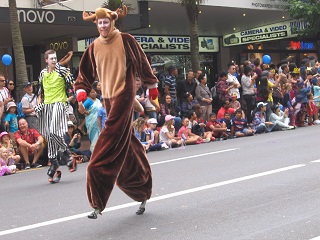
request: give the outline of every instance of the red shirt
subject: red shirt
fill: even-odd
[[[221,107],[218,112],[217,115],[217,119],[222,120],[220,119],[224,118],[224,116],[225,112],[229,112],[231,116],[235,111],[236,110],[232,108],[228,108],[228,110],[227,110],[222,107]]]
[[[18,131],[14,133],[14,136],[17,143],[17,140],[21,138],[21,139],[26,141],[27,143],[32,144],[36,142],[39,136],[41,136],[37,130],[35,129],[28,129],[26,134],[24,135],[19,129]]]
[[[214,127],[218,124],[220,123],[217,121],[213,121],[213,122],[210,120],[209,120],[206,125],[206,131],[211,131],[213,130],[209,127],[212,125]]]

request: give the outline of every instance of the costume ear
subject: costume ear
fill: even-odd
[[[88,13],[84,11],[82,15],[83,16],[83,20],[86,21],[95,21],[96,19],[96,14],[91,13],[91,12]]]
[[[110,13],[111,17],[111,21],[112,20],[116,21],[118,18],[118,14],[116,12],[112,12]]]

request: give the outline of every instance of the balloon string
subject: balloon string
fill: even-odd
[[[6,85],[7,85],[9,81],[8,70],[8,66],[6,66]]]

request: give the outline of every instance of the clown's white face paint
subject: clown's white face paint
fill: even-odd
[[[98,19],[97,22],[98,29],[101,36],[106,38],[109,34],[111,23],[110,19],[108,18],[100,18],[102,19]]]
[[[57,57],[55,53],[53,54],[49,54],[47,59],[45,60],[50,70],[53,70],[55,68],[57,61]]]

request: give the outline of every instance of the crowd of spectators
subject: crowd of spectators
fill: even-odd
[[[214,84],[207,83],[206,73],[199,70],[195,73],[189,70],[185,80],[177,80],[177,68],[173,66],[169,67],[167,76],[164,81],[164,92],[152,104],[155,112],[151,116],[147,111],[135,114],[134,120],[142,122],[139,126],[139,138],[146,146],[146,151],[158,150],[187,145],[204,143],[217,140],[224,140],[274,131],[292,130],[298,127],[312,126],[320,123],[318,116],[320,105],[320,63],[313,56],[302,60],[301,66],[286,59],[276,65],[272,63],[268,64],[261,63],[259,57],[252,63],[248,60],[239,65],[232,61],[227,65],[227,70],[220,72],[218,81]],[[140,80],[138,80],[137,98],[144,107],[147,100],[147,96]],[[149,131],[152,124],[153,140],[147,140],[144,131]],[[158,148],[150,149],[149,145],[158,144]],[[218,108],[213,110],[214,103]]]
[[[320,106],[320,63],[313,57],[303,59],[301,66],[287,60],[283,60],[278,64],[261,64],[259,59],[255,59],[253,63],[247,60],[238,66],[233,60],[228,65],[225,71],[220,71],[218,80],[215,84],[209,83],[205,72],[199,70],[195,72],[189,70],[185,80],[177,81],[178,71],[174,66],[169,67],[168,74],[165,78],[163,91],[159,91],[158,99],[152,100],[148,98],[148,90],[143,86],[138,76],[136,80],[136,99],[144,108],[144,112],[135,112],[133,118],[133,126],[136,136],[142,143],[146,151],[154,151],[194,144],[207,143],[218,139],[223,140],[282,130],[290,130],[299,127],[312,126],[320,123],[318,114]],[[14,173],[19,169],[38,168],[47,163],[41,158],[45,158],[46,141],[38,131],[38,120],[34,109],[38,102],[33,86],[30,82],[24,84],[25,95],[18,101],[15,96],[14,80],[6,81],[4,77],[0,75],[0,115],[1,119],[0,134],[0,176]],[[100,99],[101,93],[101,86],[97,80],[93,85],[87,100],[82,104],[78,105],[75,100],[74,93],[70,93],[68,98],[69,108],[68,130],[65,134],[65,141],[74,155],[78,157],[82,162],[89,160],[97,137],[103,129],[107,116],[103,103]],[[90,149],[80,150],[82,137],[88,133],[91,144]],[[18,113],[20,101],[23,117]],[[219,106],[215,110],[212,106]]]

